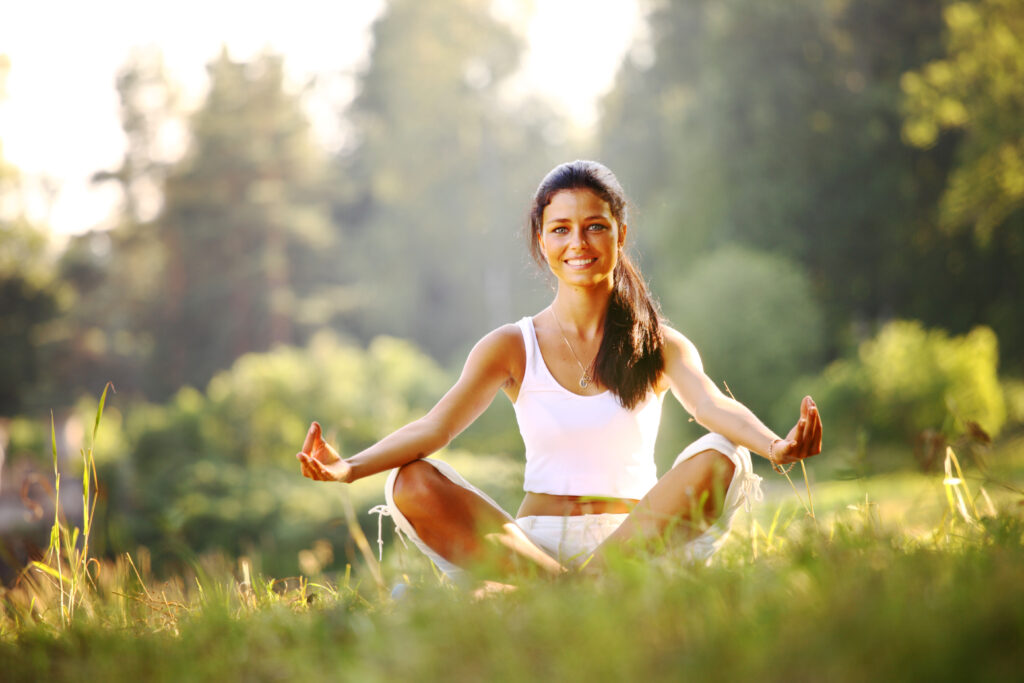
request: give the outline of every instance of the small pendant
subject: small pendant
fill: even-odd
[[[586,389],[589,384],[589,378],[586,376],[582,376],[579,382],[580,387]]]

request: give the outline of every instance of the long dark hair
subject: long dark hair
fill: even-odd
[[[659,310],[638,268],[624,251],[620,251],[614,273],[614,289],[609,301],[603,337],[595,361],[595,376],[602,384],[610,389],[627,409],[633,409],[657,383],[664,369],[663,347],[664,343]],[[595,161],[578,160],[558,165],[542,180],[534,196],[530,212],[530,248],[533,258],[543,267],[547,266],[540,244],[544,209],[556,193],[563,190],[588,189],[607,203],[615,220],[620,226],[626,223],[628,201],[619,181],[607,167]]]

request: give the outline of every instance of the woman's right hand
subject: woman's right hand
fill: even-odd
[[[352,467],[323,439],[320,425],[314,421],[311,425],[303,445],[302,451],[296,454],[296,458],[299,462],[303,476],[318,481],[326,481],[351,482]]]

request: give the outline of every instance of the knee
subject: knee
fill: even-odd
[[[734,477],[737,466],[729,456],[717,450],[711,449],[697,454],[691,459],[693,466],[696,471],[696,489],[708,492],[707,500],[708,512],[718,509],[722,504]]]
[[[722,492],[727,490],[733,478],[736,471],[736,465],[728,455],[716,450],[708,452],[710,475],[714,484],[721,487]]]
[[[416,516],[422,511],[430,507],[432,501],[436,499],[438,487],[438,477],[443,476],[431,465],[421,460],[416,460],[399,468],[394,483],[392,493],[394,503],[406,517]]]
[[[736,470],[736,464],[727,454],[715,449],[709,449],[700,452],[679,464],[690,463],[690,467],[696,470],[707,480],[730,482]]]

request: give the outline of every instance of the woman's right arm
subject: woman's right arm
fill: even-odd
[[[521,374],[517,370],[524,356],[519,328],[514,325],[506,325],[488,334],[475,345],[468,357],[458,381],[425,416],[402,427],[367,449],[346,459],[340,458],[320,437],[319,425],[313,424],[301,452],[296,457],[300,462],[303,475],[316,480],[349,482],[423,458],[446,446],[488,407],[500,389],[513,387]]]

